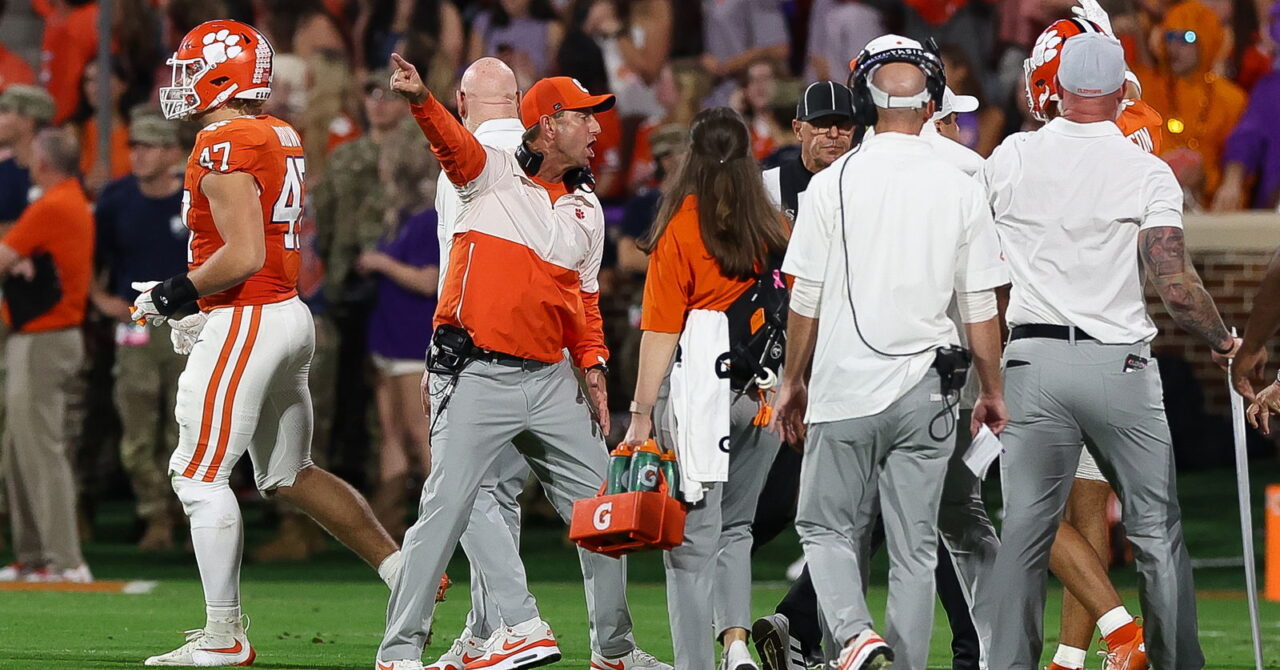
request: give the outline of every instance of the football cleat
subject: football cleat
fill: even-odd
[[[243,629],[237,633],[229,635],[210,635],[204,628],[186,631],[186,643],[177,649],[168,653],[150,657],[144,662],[144,666],[203,667],[251,666],[256,658],[256,653],[250,644]]]
[[[374,670],[423,670],[424,668],[420,660],[414,660],[383,661],[375,661]]]
[[[446,594],[452,583],[446,572],[442,576],[437,588],[435,596],[435,602],[442,602],[446,600]]]
[[[1139,627],[1136,635],[1127,642],[1113,645],[1109,644],[1107,650],[1098,652],[1098,655],[1103,657],[1103,670],[1147,670],[1149,666],[1142,629]]]
[[[482,656],[463,665],[467,670],[525,670],[557,662],[561,657],[561,652],[549,625],[541,619],[533,619],[518,625],[498,630],[488,640]]]
[[[861,633],[843,649],[836,663],[838,670],[884,670],[892,665],[894,656],[892,650],[880,636],[870,629],[866,629]]]
[[[809,665],[804,655],[802,646],[796,638],[789,634],[789,619],[783,614],[777,613],[762,617],[753,623],[751,634],[764,670],[805,670]]]
[[[590,666],[592,670],[674,670],[672,665],[664,663],[645,651],[636,648],[626,655],[614,658],[607,658],[593,650]]]
[[[432,664],[425,666],[425,670],[462,670],[467,664],[479,660],[485,653],[485,640],[472,636],[470,629],[464,629],[461,634],[452,644],[449,650],[444,653]]]

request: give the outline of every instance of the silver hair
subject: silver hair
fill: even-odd
[[[75,135],[63,128],[47,128],[38,132],[33,141],[33,147],[37,149],[49,167],[59,173],[67,175],[75,175],[79,169],[80,157],[80,144]]]

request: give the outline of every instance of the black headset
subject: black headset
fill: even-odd
[[[589,166],[571,168],[563,174],[562,181],[569,192],[580,190],[586,193],[593,193],[596,186],[596,182]],[[515,151],[515,157],[522,170],[527,176],[532,177],[538,173],[544,160],[544,155],[532,149],[523,139]]]
[[[913,64],[926,74],[926,90],[937,106],[941,106],[946,85],[946,78],[942,62],[936,42],[931,37],[923,49],[904,47],[890,49],[871,54],[865,49],[858,55],[854,69],[850,73],[846,83],[851,90],[854,124],[861,126],[874,126],[878,119],[878,113],[869,86],[869,78],[875,68],[888,63],[901,62]]]

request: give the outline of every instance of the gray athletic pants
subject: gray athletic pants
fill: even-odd
[[[884,523],[890,564],[885,639],[895,652],[895,666],[909,670],[926,669],[934,609],[938,511],[949,458],[954,449],[954,438],[946,433],[944,420],[932,421],[943,409],[937,374],[931,370],[924,379],[881,413],[865,417],[810,425],[802,469],[796,523],[824,618],[836,642],[842,646],[872,625],[860,578],[878,500]]]
[[[471,362],[458,377],[445,410],[440,406],[453,380],[444,376],[432,376],[429,382],[435,425],[432,436],[432,471],[423,489],[418,521],[407,531],[403,545],[404,569],[389,599],[386,630],[377,655],[380,661],[419,659],[434,609],[434,591],[464,531],[482,481],[509,441],[525,457],[562,519],[569,520],[574,500],[593,497],[605,479],[608,455],[569,363],[563,360],[554,364],[526,362],[522,365],[484,361]],[[591,648],[609,658],[624,655],[635,649],[626,597],[626,562],[579,550],[585,587]]]
[[[460,542],[470,564],[470,593],[472,608],[466,619],[466,626],[472,636],[486,639],[493,631],[505,626],[511,626],[539,617],[535,599],[529,591],[525,569],[519,554],[520,522],[520,508],[517,498],[522,491],[530,469],[514,446],[504,445],[498,458],[480,485],[467,525]]]
[[[1027,670],[1040,667],[1047,570],[1051,546],[1076,472],[1083,437],[1088,436],[1098,451],[1093,455],[1121,498],[1126,535],[1135,547],[1142,611],[1145,616],[1145,645],[1153,667],[1162,670],[1199,670],[1205,663],[1198,641],[1195,596],[1188,553],[1183,540],[1170,435],[1164,409],[1158,368],[1148,345],[1105,345],[1091,341],[1072,342],[1047,339],[1022,339],[1011,342],[1005,353],[1005,390],[1011,421],[1003,434],[1002,481],[1006,513],[995,568],[1000,587],[983,593],[994,598],[995,624],[989,664],[992,670]],[[1125,371],[1129,356],[1149,360],[1144,369]]]
[[[715,642],[727,628],[751,628],[751,528],[761,491],[780,445],[779,438],[762,427],[751,425],[760,407],[754,397],[743,395],[734,400],[731,412],[729,472],[727,482],[711,487],[698,504],[690,506],[686,518],[684,543],[664,554],[669,617],[677,670],[709,670],[716,665]],[[670,425],[663,425],[659,436],[663,444],[674,444]],[[665,415],[664,408],[655,408],[658,416]]]

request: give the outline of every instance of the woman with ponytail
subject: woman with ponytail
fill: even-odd
[[[674,177],[651,233],[639,246],[650,255],[642,307],[640,360],[629,429],[623,445],[637,448],[653,436],[656,416],[659,446],[677,451],[684,472],[681,478],[682,496],[688,504],[684,543],[665,554],[670,619],[677,670],[706,670],[715,664],[714,635],[724,646],[723,670],[755,670],[746,644],[751,618],[750,526],[761,489],[780,444],[778,438],[765,430],[756,394],[731,393],[725,380],[680,391],[679,374],[705,374],[716,360],[699,360],[698,350],[727,351],[725,311],[754,286],[785,252],[788,233],[785,221],[768,200],[751,149],[750,134],[740,115],[726,107],[704,110],[694,118],[690,133],[690,149]],[[716,411],[681,413],[675,405],[687,407],[705,400],[702,396],[724,397],[723,418],[728,447],[727,468],[721,462],[720,476],[698,478],[704,462],[723,457],[724,445],[714,440],[688,438],[709,433],[695,424],[713,422]],[[709,322],[726,347],[710,349],[688,338]],[[684,373],[682,367],[703,371]],[[720,392],[698,392],[709,387]]]

